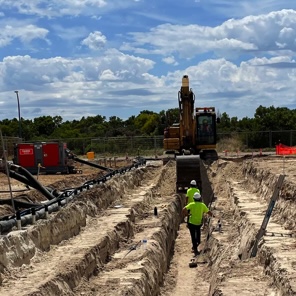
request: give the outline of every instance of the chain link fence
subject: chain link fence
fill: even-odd
[[[155,136],[151,137],[145,136],[135,136],[133,137],[116,137],[100,138],[96,138],[91,140],[91,149],[97,154],[106,156],[115,155],[122,156],[131,155],[135,156],[140,155],[150,155],[148,154],[161,155],[163,152],[163,136]]]
[[[67,147],[74,153],[77,155],[86,155],[87,152],[92,151],[95,153],[96,157],[128,156],[163,155],[163,135],[159,136],[143,136],[121,137],[84,138],[47,139],[42,141],[47,142],[61,141],[67,143]],[[217,135],[217,152],[223,152],[224,150],[233,151],[238,150],[243,151],[247,151],[259,149],[275,149],[275,145],[280,142],[288,146],[296,146],[296,130],[291,130],[289,131],[268,131],[219,133]],[[9,160],[13,157],[14,152],[13,148],[15,143],[21,143],[20,139],[16,137],[3,137],[5,150],[7,151]],[[0,151],[0,157],[3,153],[2,142],[1,144]]]
[[[21,142],[21,139],[17,137],[9,137],[3,136],[3,144],[1,140],[0,151],[0,157],[3,158],[4,156],[4,150],[6,151],[6,155],[8,159],[8,160],[12,160],[14,153],[14,145]]]
[[[218,146],[224,141],[228,139],[237,139],[241,145],[240,149],[242,150],[263,149],[273,149],[278,143],[282,143],[288,146],[296,146],[296,130],[290,130],[288,131],[269,131],[243,132],[221,133],[217,133],[217,138]]]

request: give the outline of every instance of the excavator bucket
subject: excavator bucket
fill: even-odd
[[[202,188],[201,171],[200,155],[181,155],[180,156],[176,156],[176,173],[177,177],[176,184],[176,192],[179,193],[186,192],[187,190],[190,186],[190,181],[192,180],[196,180],[197,184],[197,188]]]

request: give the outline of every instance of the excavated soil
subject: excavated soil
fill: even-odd
[[[255,159],[223,158],[203,168],[208,178],[208,184],[214,192],[215,198],[210,207],[216,216],[205,223],[202,232],[203,242],[199,248],[205,252],[200,256],[197,268],[189,268],[188,264],[192,256],[189,232],[180,215],[181,210],[184,205],[184,195],[175,193],[176,163],[172,160],[165,165],[158,161],[148,162],[147,165],[117,176],[78,195],[58,212],[50,214],[49,218],[38,220],[35,225],[28,225],[20,230],[14,230],[0,237],[0,272],[1,278],[0,295],[163,295],[228,295],[296,295],[296,194],[295,169],[296,159],[270,156]],[[250,258],[250,253],[272,196],[278,179],[281,174],[286,176],[264,237],[260,241],[257,256]],[[55,176],[53,181],[52,176],[42,176],[42,184],[61,189],[75,185],[93,177],[94,170],[80,176]],[[40,194],[34,193],[36,200],[41,200]],[[204,187],[204,195],[211,191]],[[147,243],[141,243],[145,239]]]

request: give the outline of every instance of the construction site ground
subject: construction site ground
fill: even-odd
[[[120,175],[115,176],[106,182],[81,193],[57,212],[50,214],[47,219],[38,220],[35,225],[26,225],[20,230],[15,229],[0,236],[0,295],[47,295],[159,295],[163,296],[176,295],[254,295],[265,296],[296,295],[296,158],[271,155],[256,157],[222,157],[210,165],[204,163],[204,168],[215,197],[211,207],[215,217],[205,223],[202,230],[202,243],[199,247],[204,253],[200,258],[196,268],[189,268],[189,263],[192,257],[189,232],[180,213],[185,203],[185,195],[176,193],[175,187],[176,177],[176,164],[173,159],[164,165],[161,160],[149,161],[145,165]],[[104,173],[96,169],[83,166],[83,174],[75,175],[40,175],[37,179],[44,185],[49,185],[60,190],[79,184]],[[279,198],[274,208],[264,236],[260,241],[257,256],[250,259],[250,253],[280,175],[285,175]],[[7,176],[1,174],[1,198],[9,198]],[[28,195],[31,202],[40,202],[46,199],[34,190],[29,190]],[[14,180],[10,180],[12,191],[25,190],[25,186]],[[0,206],[0,216],[11,214],[12,208],[7,206]],[[211,235],[206,240],[209,230]],[[14,197],[20,193],[14,192]]]

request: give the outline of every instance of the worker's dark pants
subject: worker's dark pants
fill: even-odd
[[[200,245],[201,239],[201,225],[196,225],[189,223],[188,222],[188,227],[190,232],[192,243],[192,248],[196,253],[199,243]]]

